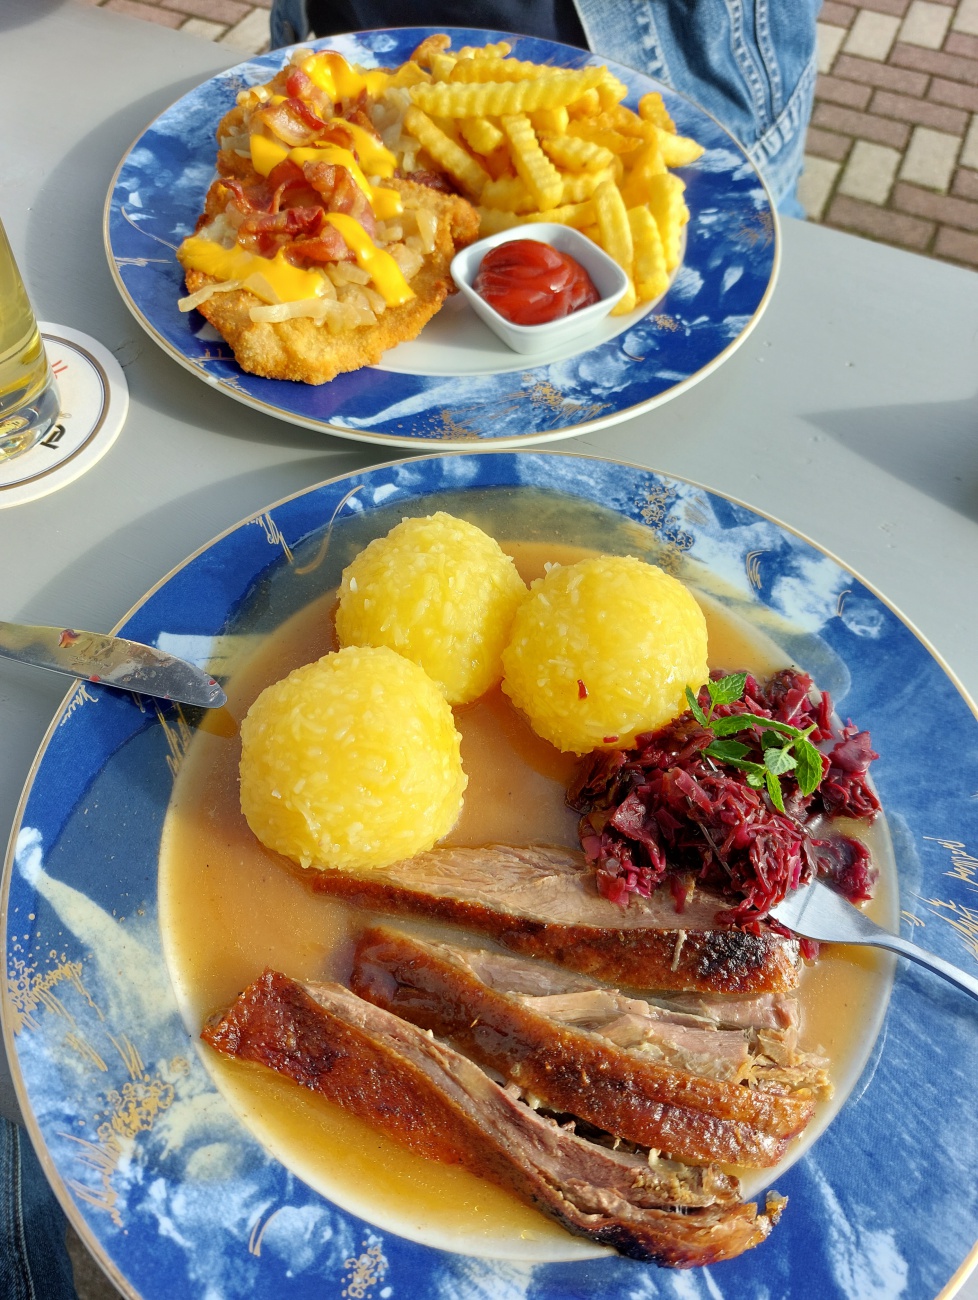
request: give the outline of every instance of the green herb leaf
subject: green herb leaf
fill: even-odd
[[[806,796],[814,792],[822,780],[822,761],[820,752],[805,737],[795,741],[794,750],[797,761],[796,779],[801,793]]]
[[[780,812],[784,814],[785,810],[782,793],[778,778],[773,772],[769,771],[766,774],[766,782],[768,793],[775,808]]]
[[[714,719],[710,725],[715,735],[724,736],[751,729],[754,725],[750,715],[731,715],[727,717]]]
[[[734,702],[740,698],[745,688],[747,673],[738,673],[726,676],[716,681],[710,680],[707,684],[712,706],[726,705]]]
[[[695,718],[701,725],[705,727],[709,724],[705,713],[699,704],[697,699],[689,686],[685,687],[685,693],[689,708]]]
[[[770,747],[764,749],[763,753],[765,766],[769,772],[775,776],[780,776],[790,771],[796,767],[796,760],[787,749],[779,747]]]
[[[705,753],[724,762],[731,763],[744,757],[749,751],[749,747],[735,740],[715,740],[706,748]]]
[[[763,718],[757,715],[746,714],[742,716],[749,718],[757,726],[794,738],[801,738],[804,734],[799,728],[768,718]]]
[[[707,683],[710,705],[708,713],[703,710],[690,687],[686,687],[685,694],[690,710],[700,725],[711,730],[715,738],[705,750],[706,754],[745,773],[748,784],[755,789],[766,789],[778,812],[785,813],[780,777],[794,771],[799,790],[806,796],[814,792],[822,779],[822,757],[808,737],[815,728],[815,723],[804,730],[776,720],[749,713],[713,718],[714,709],[719,705],[732,703],[741,698],[746,684],[747,673],[737,673]],[[755,728],[759,730],[763,764],[746,759],[751,747],[725,738]]]

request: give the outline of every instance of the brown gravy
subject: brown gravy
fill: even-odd
[[[194,1034],[209,1014],[225,1006],[268,965],[299,979],[347,979],[353,941],[369,916],[311,891],[251,834],[239,810],[237,779],[239,748],[236,726],[263,687],[332,649],[331,596],[308,605],[270,636],[229,684],[227,709],[207,718],[190,747],[176,781],[161,850],[159,896],[164,948],[185,1019]],[[344,1207],[389,1230],[441,1247],[475,1254],[533,1259],[568,1259],[597,1253],[500,1188],[460,1170],[421,1159],[332,1104],[257,1066],[228,1061],[201,1049],[220,1088],[251,1131],[299,1176]],[[576,820],[562,798],[576,761],[536,737],[498,689],[456,714],[469,783],[463,813],[449,840],[461,844],[546,842],[576,845]],[[885,965],[874,954],[829,952],[803,977],[804,1041],[830,1054],[839,1095],[811,1127],[811,1136],[825,1127],[854,1081],[886,989]],[[767,673],[785,664],[782,651],[707,601],[711,665]],[[570,562],[590,553],[570,546],[507,544],[527,582],[541,574],[546,560]],[[750,1196],[773,1183],[770,1170],[745,1179]],[[875,833],[872,847],[887,876],[885,839]],[[884,892],[877,904],[885,916],[890,904]],[[399,919],[397,923],[421,931],[424,926]]]

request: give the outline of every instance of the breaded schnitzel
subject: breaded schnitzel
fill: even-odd
[[[196,308],[224,336],[242,369],[258,375],[315,384],[325,383],[340,373],[376,363],[387,349],[415,337],[455,288],[448,269],[456,250],[478,237],[479,217],[474,208],[435,177],[426,185],[405,177],[374,121],[392,123],[397,133],[404,100],[398,98],[399,73],[353,68],[334,52],[297,51],[268,84],[243,92],[218,127],[217,179],[210,186],[196,231],[177,250],[190,294],[179,303],[182,310]]]
[[[251,320],[250,309],[262,306],[260,298],[244,289],[214,295],[197,308],[228,342],[242,368],[257,375],[320,384],[343,372],[378,363],[383,352],[400,342],[415,338],[454,288],[448,269],[456,249],[472,241],[478,234],[478,215],[467,201],[407,180],[390,180],[389,185],[401,194],[405,212],[421,209],[435,217],[434,247],[409,282],[415,296],[405,303],[387,308],[375,323],[331,332],[326,324],[309,317],[273,322]],[[191,268],[186,273],[187,286],[191,294],[216,279]]]

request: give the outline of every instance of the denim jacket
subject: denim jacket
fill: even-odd
[[[816,17],[823,0],[573,0],[590,50],[661,80],[706,108],[743,144],[762,173],[780,210],[790,215],[803,216],[795,191],[803,161],[805,133],[811,109],[815,78]],[[330,10],[327,0],[274,0],[271,17],[272,47],[305,39],[309,33],[309,11]],[[514,0],[473,0],[470,22],[499,30],[510,28]],[[418,7],[417,20],[438,25],[437,3]],[[522,0],[517,7],[526,20],[533,8],[532,0]],[[375,25],[378,4],[372,2],[366,27]],[[347,0],[343,11],[357,12],[357,0]]]
[[[789,215],[804,215],[794,194],[803,163],[805,134],[811,110],[816,72],[816,17],[823,0],[574,0],[592,50],[663,81],[707,109],[742,143],[763,175],[778,207]]]

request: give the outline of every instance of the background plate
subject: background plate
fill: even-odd
[[[792,1202],[769,1242],[735,1261],[682,1275],[613,1257],[550,1265],[479,1259],[438,1251],[382,1231],[327,1202],[267,1155],[219,1096],[180,1017],[165,969],[157,923],[157,864],[161,829],[175,772],[193,734],[195,715],[170,706],[163,713],[130,696],[79,683],[51,726],[19,811],[4,876],[5,1038],[25,1116],[48,1173],[75,1225],[126,1294],[161,1300],[179,1296],[311,1300],[333,1295],[375,1300],[396,1296],[443,1300],[654,1300],[754,1300],[934,1300],[976,1238],[978,1141],[967,1111],[978,1066],[974,1002],[925,971],[900,965],[886,1021],[861,1077],[834,1123],[776,1185]],[[978,803],[973,796],[978,727],[973,711],[939,662],[893,610],[838,562],[786,528],[719,494],[636,467],[556,453],[482,453],[409,460],[325,483],[267,509],[211,543],[160,584],[117,630],[223,671],[300,606],[330,587],[352,552],[392,512],[423,513],[446,504],[505,521],[517,486],[566,495],[522,520],[521,535],[598,545],[612,510],[626,531],[640,524],[658,559],[680,575],[725,593],[727,603],[770,633],[836,697],[840,713],[870,728],[881,755],[875,776],[894,842],[905,930],[925,947],[973,971],[978,943]],[[337,509],[350,519],[323,550],[324,531]]]
[[[707,375],[744,340],[759,318],[773,289],[779,256],[777,220],[761,177],[735,139],[704,110],[648,77],[578,49],[531,38],[473,29],[450,29],[455,47],[509,38],[515,57],[570,67],[604,63],[629,86],[628,105],[650,90],[660,90],[680,132],[695,137],[708,150],[695,166],[681,169],[691,213],[684,262],[668,293],[655,307],[614,319],[586,352],[575,344],[531,364],[505,347],[456,295],[415,340],[387,353],[383,365],[340,376],[326,385],[312,386],[259,378],[241,371],[220,335],[196,312],[181,315],[175,303],[185,291],[175,249],[194,227],[215,169],[215,127],[242,88],[268,80],[284,61],[282,50],[258,57],[219,75],[182,98],[148,127],[123,160],[106,198],[105,239],[110,266],[125,302],[150,335],[181,364],[237,399],[294,423],[359,440],[419,448],[490,441],[496,448],[562,438],[607,426],[667,400]],[[388,67],[404,61],[433,28],[409,28],[329,38],[312,45],[339,49],[350,61]]]

